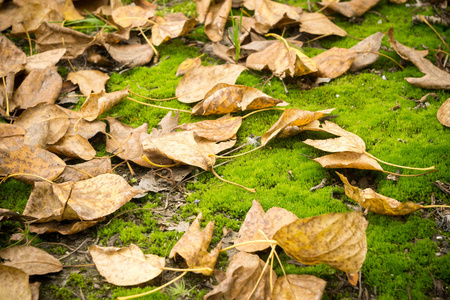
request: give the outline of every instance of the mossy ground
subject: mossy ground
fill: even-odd
[[[407,83],[403,78],[423,76],[410,62],[402,71],[389,59],[381,57],[376,63],[359,74],[347,74],[312,90],[303,90],[294,82],[287,81],[288,96],[280,80],[272,78],[263,91],[271,96],[289,102],[291,107],[309,110],[336,109],[333,113],[339,115],[333,121],[363,138],[366,143],[368,152],[385,161],[407,166],[424,167],[435,165],[440,171],[420,177],[402,178],[397,182],[386,180],[386,174],[371,171],[339,170],[359,185],[369,184],[377,188],[377,192],[404,202],[408,201],[429,204],[432,191],[438,199],[450,204],[449,200],[432,183],[437,180],[449,181],[449,131],[436,120],[437,109],[450,96],[449,92],[419,89]],[[317,157],[327,154],[301,143],[307,138],[328,136],[321,134],[304,133],[288,139],[276,139],[263,149],[238,158],[215,170],[226,179],[257,190],[256,195],[222,182],[209,173],[199,175],[197,182],[188,182],[186,204],[178,209],[179,218],[184,219],[203,213],[206,222],[214,219],[216,223],[213,245],[220,240],[223,226],[238,231],[254,199],[258,200],[265,210],[275,206],[284,208],[303,218],[334,212],[347,212],[349,201],[334,170],[325,169],[303,155]],[[450,255],[436,257],[437,246],[432,238],[437,235],[450,236],[438,228],[432,215],[420,211],[403,217],[391,217],[368,213],[369,226],[367,230],[368,254],[362,269],[362,281],[372,294],[375,288],[379,299],[426,299],[433,297],[433,279],[444,281],[448,288],[450,281]],[[190,42],[178,39],[159,46],[160,62],[156,65],[135,68],[122,74],[114,73],[106,86],[109,93],[129,86],[134,92],[155,98],[173,97],[180,78],[175,76],[178,65],[187,58],[201,55],[199,48],[186,46]],[[383,1],[372,9],[389,19],[389,23],[376,14],[367,13],[361,25],[350,24],[345,18],[336,16],[334,22],[346,30],[350,36],[360,38],[394,27],[396,40],[410,47],[437,49],[441,41],[426,24],[411,26],[410,18],[413,13],[432,14],[431,8],[421,8],[416,12],[411,8]],[[100,245],[105,245],[113,236],[118,235],[116,246],[136,244],[148,253],[166,256],[181,234],[173,231],[161,231],[157,223],[158,214],[146,209],[127,213],[84,233],[94,237],[98,234]],[[84,295],[92,299],[103,299],[105,295],[120,296],[144,292],[161,283],[157,281],[146,287],[120,288],[98,281],[101,289],[93,289],[92,272],[87,268],[70,276],[65,287],[43,286],[56,299],[72,299],[76,294],[69,292],[73,285],[81,286]],[[106,113],[135,128],[145,122],[154,127],[168,111],[144,106],[124,100]],[[10,180],[0,186],[0,207],[22,212],[30,191],[30,186]],[[251,116],[244,121],[238,135],[238,145],[245,143],[250,134],[261,135],[277,120],[282,112],[266,111]],[[325,265],[302,267],[284,263],[284,267],[288,273],[315,275],[330,282],[327,291],[332,290],[345,275]],[[136,208],[152,208],[163,205],[161,195],[152,195],[130,202],[113,215]],[[348,48],[359,42],[353,38],[327,37],[319,41],[324,48],[338,47]],[[269,74],[255,75],[245,71],[237,80],[237,84],[260,87]],[[413,110],[415,103],[407,99],[419,99],[428,92],[436,92],[439,100],[431,100],[428,109]],[[156,104],[177,109],[191,109],[189,105],[173,100]],[[176,11],[192,11],[192,4],[181,2],[165,9]],[[186,288],[190,289],[204,278],[197,275],[188,275]],[[325,299],[351,297],[355,295],[346,291],[327,295]],[[204,120],[181,112],[180,123]],[[187,39],[202,40],[203,30],[199,27],[189,35]],[[56,234],[35,239],[33,244],[60,239]],[[309,193],[310,188],[318,184],[324,178],[328,179],[327,187]],[[199,286],[191,292],[191,298],[201,297],[207,290]],[[2,224],[2,232],[14,231],[16,224],[8,222]],[[324,50],[304,47],[303,51],[311,57]],[[450,36],[450,29],[435,25],[441,35]],[[202,60],[204,65],[217,64],[217,60],[204,56]],[[167,295],[156,293],[146,299],[170,299]],[[399,57],[391,50],[381,52],[399,61]],[[5,246],[9,235],[0,235],[0,243]],[[219,265],[226,266],[226,255],[222,255]],[[282,259],[285,263],[289,258],[282,253]],[[281,276],[281,269],[278,265],[276,272]],[[385,167],[394,173],[397,168]],[[251,150],[252,146],[248,146],[241,151]],[[399,103],[400,109],[392,110]],[[385,39],[383,45],[390,48]],[[428,58],[434,59],[432,51]]]

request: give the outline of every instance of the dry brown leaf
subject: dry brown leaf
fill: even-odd
[[[82,33],[69,28],[54,24],[50,24],[43,22],[36,31],[36,51],[41,52],[62,48],[66,48],[65,58],[73,59],[79,56],[94,42],[94,38]]]
[[[197,3],[196,4],[197,18],[199,22],[200,23],[204,23],[206,18],[207,13],[208,13],[211,2],[210,0],[199,0],[195,2]]]
[[[161,274],[165,265],[165,258],[150,254],[145,255],[139,247],[131,243],[130,246],[121,248],[109,247],[100,247],[96,245],[89,247],[89,251],[96,266],[100,274],[110,283],[120,286],[128,286],[135,285],[147,282]]]
[[[384,32],[378,32],[366,38],[354,46],[349,49],[357,52],[357,56],[350,67],[350,71],[354,72],[362,69],[377,61],[379,55],[373,52],[379,52],[381,45],[382,38],[384,37]]]
[[[36,219],[32,217],[26,216],[20,214],[7,209],[0,208],[0,222],[6,220],[12,220],[22,222],[22,223],[26,221],[30,223],[34,222]]]
[[[103,92],[98,93],[94,93],[89,96],[81,107],[79,111],[80,116],[84,119],[88,121],[93,121],[103,113],[110,109],[122,99],[128,95],[128,87],[122,90],[109,93]]]
[[[222,299],[229,299],[244,300],[249,299],[254,300],[267,299],[271,299],[271,287],[275,284],[277,277],[274,271],[269,266],[265,271],[261,280],[251,298],[249,298],[250,294],[257,282],[264,268],[265,262],[263,261],[256,255],[243,252],[239,252],[230,259],[230,263],[225,274],[217,269],[215,272],[215,276],[219,284],[210,292],[204,296],[203,300]]]
[[[56,155],[46,150],[40,148],[32,147],[25,145],[15,144],[5,149],[0,147],[0,173],[7,174],[11,174],[22,173],[38,175],[47,179],[52,180],[59,176],[64,170],[66,164]],[[29,183],[41,180],[33,176],[19,176],[14,178]]]
[[[218,42],[223,39],[224,31],[228,16],[230,12],[232,4],[232,0],[223,0],[223,1],[212,4],[206,16],[205,21],[205,26],[204,30],[209,39],[213,42]]]
[[[320,3],[321,6],[327,6],[327,8],[339,13],[349,18],[355,17],[359,17],[365,14],[369,10],[382,0],[356,0],[341,2],[334,3],[333,4],[334,0],[325,0]]]
[[[62,86],[62,79],[55,67],[48,67],[50,68],[31,71],[31,72],[25,79],[14,94],[14,103],[23,109],[34,107],[41,103],[54,104],[59,96]]]
[[[387,34],[389,41],[391,45],[400,56],[404,59],[411,61],[425,76],[418,78],[404,78],[407,82],[418,87],[428,89],[443,89],[450,90],[450,74],[440,69],[427,59],[424,57],[428,54],[428,50],[420,51],[405,46],[394,39],[393,28],[390,28]]]
[[[246,70],[246,68],[242,66],[227,64],[223,65],[209,66],[199,66],[196,68],[191,68],[180,81],[176,89],[176,96],[180,102],[187,103],[193,103],[202,100],[207,93],[218,83],[234,84],[242,71]]]
[[[14,12],[14,16],[11,33],[15,35],[24,35],[31,32],[32,33],[39,27],[41,23],[46,22],[59,22],[64,20],[64,17],[57,11],[53,8],[47,5],[49,1],[46,3],[39,3],[42,1],[29,1],[18,7]]]
[[[11,299],[32,300],[31,291],[29,283],[29,277],[26,273],[19,269],[12,267],[0,265],[0,299]]]
[[[27,57],[25,68],[25,73],[30,73],[34,70],[41,70],[56,66],[57,61],[58,63],[62,57],[66,52],[66,48],[60,48],[62,49],[57,49],[44,52]]]
[[[84,17],[78,13],[78,12],[75,7],[72,0],[48,0],[50,1],[45,1],[46,5],[50,8],[56,11],[61,13],[64,17],[65,20],[70,21],[84,19]]]
[[[207,120],[198,122],[179,125],[176,129],[180,129],[186,131],[193,131],[198,136],[204,138],[208,140],[217,142],[224,141],[231,139],[235,136],[240,127],[242,123],[242,117],[231,117],[230,115],[226,115],[216,120]]]
[[[35,283],[30,283],[31,292],[32,296],[32,300],[38,300],[39,298],[39,290],[41,283],[42,282],[33,282]]]
[[[143,148],[146,151],[152,152],[171,159],[177,162],[199,167],[205,170],[209,170],[215,163],[215,157],[208,156],[216,153],[212,147],[215,142],[207,141],[199,137],[193,131],[181,131],[179,132],[173,132],[154,138],[147,139],[142,142]]]
[[[28,131],[31,128],[41,123],[49,123],[49,132],[46,139],[46,144],[51,144],[55,143],[64,136],[68,129],[70,122],[67,114],[63,111],[56,105],[50,104],[41,103],[34,107],[29,108],[22,113],[16,120],[14,124],[20,126]]]
[[[118,156],[123,159],[132,161],[137,164],[149,168],[155,167],[142,159],[142,155],[146,155],[151,162],[161,165],[169,165],[174,164],[172,160],[152,152],[144,151],[142,144],[144,140],[153,137],[147,133],[149,124],[145,123],[136,128],[124,124],[112,118],[108,118],[108,121],[110,129],[110,133],[113,139],[108,136],[106,143],[106,152],[115,153],[119,151],[124,151],[118,154]]]
[[[74,83],[74,84],[78,84],[83,95],[88,96],[92,93],[100,93],[101,91],[105,91],[105,84],[110,79],[108,75],[97,70],[81,70],[83,71],[72,72],[68,74],[67,79]]]
[[[214,221],[210,221],[207,225],[204,230],[200,231],[200,226],[199,222],[202,218],[202,214],[200,213],[188,229],[173,247],[169,255],[169,258],[176,258],[177,255],[184,258],[189,268],[210,268],[211,270],[204,269],[198,271],[194,271],[194,273],[200,273],[207,276],[211,276],[213,272],[221,247],[222,241],[209,253],[207,251],[209,244],[210,244],[214,229]]]
[[[90,175],[94,177],[99,175],[108,173],[111,169],[111,159],[107,158],[98,158],[100,159],[95,159],[85,162],[73,165],[67,165],[65,171],[58,177],[59,178],[55,181],[59,183],[71,181],[75,182],[92,178],[88,175]]]
[[[105,44],[104,46],[113,59],[125,66],[131,68],[144,65],[150,62],[154,55],[154,51],[152,47],[148,44],[126,45],[122,45]]]
[[[26,62],[26,57],[25,53],[16,46],[4,35],[0,35],[0,77],[5,77],[11,73],[15,74],[24,69]]]
[[[194,18],[187,18],[184,14],[180,12],[181,13],[171,14],[165,15],[164,18],[159,16],[156,17],[156,24],[154,24],[152,28],[152,32],[151,41],[153,45],[157,46],[171,39],[179,37],[185,34],[193,29],[197,22]]]
[[[364,154],[352,152],[340,152],[327,155],[314,159],[314,161],[320,164],[325,168],[353,168],[367,170],[371,170],[384,171],[377,161],[371,158]]]
[[[284,132],[286,128],[291,127],[301,127],[306,125],[332,112],[335,108],[326,110],[318,111],[313,112],[299,109],[291,108],[293,109],[286,109],[282,115],[272,127],[262,136],[261,140],[261,144],[265,145],[276,136],[280,133]],[[284,135],[287,136],[287,134]]]
[[[185,74],[188,70],[192,68],[196,68],[200,66],[201,65],[201,61],[200,57],[195,57],[197,58],[188,58],[179,65],[176,74],[176,76],[180,76]]]
[[[103,221],[106,218],[102,218],[97,220],[91,221],[80,221],[61,224],[61,223],[54,221],[46,223],[32,224],[30,226],[30,232],[39,234],[52,233],[59,233],[63,235],[75,234],[80,232],[88,228],[93,226],[99,222]]]
[[[7,138],[15,136],[23,136],[26,134],[26,130],[20,126],[18,125],[8,124],[4,123],[0,123],[0,139]]]
[[[299,218],[292,213],[282,208],[276,207],[271,207],[265,214],[261,204],[257,201],[253,200],[252,206],[248,212],[240,229],[238,238],[234,241],[234,245],[257,240],[261,240],[272,239],[273,235],[282,227],[295,221]],[[270,247],[270,243],[258,243],[243,245],[236,248],[240,251],[251,252],[261,251]],[[263,235],[260,231],[264,233]]]
[[[101,132],[105,132],[106,128],[106,123],[99,120],[95,120],[91,122],[81,119],[80,114],[76,111],[71,110],[60,106],[58,106],[61,110],[65,112],[69,117],[70,124],[66,135],[79,135],[85,138],[85,139],[89,139],[96,135],[97,133]],[[76,128],[74,127],[76,123]],[[75,129],[77,130],[75,133]]]
[[[311,275],[300,275],[290,274],[286,276],[278,277],[272,292],[272,299],[283,300],[295,300],[299,299],[306,300],[316,300],[321,299],[326,285],[326,281]]]
[[[304,264],[311,265],[322,263],[326,263],[335,268],[351,274],[357,273],[361,268],[366,256],[367,249],[366,234],[365,230],[369,224],[360,212],[350,212],[348,213],[332,213],[298,220],[287,225],[278,230],[273,238],[284,251],[291,257]]]
[[[17,19],[17,13],[20,7],[17,5],[12,1],[8,1],[8,2],[1,4],[0,11],[0,32],[1,32],[12,26],[16,21]],[[4,1],[2,0],[1,0],[0,3]]]
[[[204,100],[193,107],[192,112],[193,115],[200,115],[223,114],[248,110],[253,110],[266,108],[276,106],[285,106],[289,104],[282,100],[273,98],[255,88],[239,85],[231,85],[223,83],[220,83],[215,86],[204,96]]]
[[[347,32],[343,29],[339,27],[332,22],[324,15],[320,13],[311,13],[303,12],[300,17],[300,32],[305,32],[316,35],[329,35],[346,36]]]
[[[88,62],[89,62],[96,65],[104,67],[109,67],[113,66],[113,62],[109,59],[103,55],[100,54],[96,52],[91,48],[88,48],[87,53],[87,58]]]
[[[332,78],[336,78],[340,76],[346,72],[350,68],[357,56],[357,54],[355,50],[334,47],[312,58],[312,60],[316,62],[318,70],[314,75],[318,77]]]
[[[90,160],[94,158],[96,154],[96,150],[92,146],[85,138],[78,134],[74,135],[65,135],[57,142],[48,146],[47,150],[51,152],[69,157],[75,158],[79,158],[85,160]]]
[[[442,104],[438,110],[437,114],[437,118],[441,124],[445,126],[450,127],[450,98],[449,98]]]
[[[133,28],[138,27],[142,27],[147,24],[149,19],[153,17],[156,9],[156,2],[152,10],[151,8],[147,9],[143,8],[139,6],[132,6],[130,5],[119,7],[113,10],[112,14],[112,18],[115,23],[120,26],[124,28],[129,27]]]
[[[0,251],[0,257],[5,260],[2,264],[8,266],[17,268],[23,271],[29,275],[39,275],[61,271],[63,267],[60,261],[54,257],[43,250],[35,247],[29,246],[16,246],[12,247],[6,248]]]
[[[394,199],[377,193],[370,188],[362,190],[357,187],[351,185],[345,176],[337,172],[345,187],[345,194],[350,198],[357,202],[362,206],[370,211],[378,214],[389,215],[405,215],[414,212],[424,207],[421,205],[411,202],[402,203]]]
[[[316,63],[296,48],[290,46],[286,40],[279,36],[272,34],[270,35],[277,37],[278,41],[274,43],[262,51],[249,55],[246,62],[246,66],[252,69],[261,70],[266,68],[272,71],[274,75],[283,78],[287,76],[291,77],[305,75],[317,71]]]

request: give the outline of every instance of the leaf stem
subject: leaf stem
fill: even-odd
[[[163,267],[162,269],[167,271],[182,272],[192,272],[203,271],[205,270],[210,272],[214,271],[212,269],[208,267],[200,268],[194,268],[182,269],[166,267]]]
[[[8,117],[10,116],[9,111],[9,106],[8,91],[7,86],[5,81],[5,77],[2,77],[3,84],[5,88],[5,92],[6,108],[6,116]]]
[[[418,170],[435,170],[435,166],[430,167],[426,168],[418,168],[403,166],[398,165],[386,162],[381,160],[376,157],[365,151],[364,154],[368,156],[373,159],[374,159],[379,162],[387,165],[401,168],[405,169]],[[395,174],[398,175],[400,174]]]
[[[370,53],[379,55],[389,59],[399,66],[402,70],[403,69],[405,68],[402,66],[395,60],[389,56],[379,52],[373,51],[357,51],[357,53]]]
[[[271,250],[271,251],[263,269],[257,281],[257,282],[253,288],[253,289],[250,294],[247,298],[247,300],[250,300],[261,280],[266,270],[268,265],[271,258],[273,258],[274,253],[275,249],[275,247],[274,246]]]
[[[450,208],[450,205],[428,205],[421,207],[424,208],[440,208],[438,207],[445,208]]]
[[[130,97],[127,97],[127,99],[143,105],[156,108],[169,110],[174,111],[178,111],[187,113],[191,114],[191,112],[186,110],[171,108],[165,107],[154,105],[139,101]]]
[[[285,111],[285,109],[283,108],[265,108],[267,109],[262,109],[251,112],[248,114],[242,117],[242,119],[244,119],[251,115],[264,111],[273,110],[280,110]]]
[[[170,285],[180,279],[188,273],[185,271],[180,275],[172,280],[161,286],[157,288],[150,291],[139,294],[129,296],[121,297],[116,298],[119,300],[125,300],[132,299],[148,295],[155,292],[160,290]]]
[[[7,176],[3,178],[0,182],[0,184],[7,180],[9,178],[19,176],[27,176],[36,177],[47,182],[51,184],[55,183],[51,181],[46,178],[42,177],[38,175],[27,173],[15,173],[13,174],[7,175]]]
[[[149,40],[142,30],[140,26],[137,26],[142,35],[148,44],[153,50],[154,51],[156,56],[156,60],[158,60],[159,56],[159,52],[157,51],[155,47]]]
[[[225,182],[242,188],[250,192],[255,193],[256,193],[256,189],[251,189],[237,183],[232,182],[224,179],[219,176],[214,169],[215,168],[211,168],[212,173],[219,179]]]
[[[243,153],[235,155],[229,156],[223,156],[211,154],[209,155],[217,158],[233,158],[245,155],[252,152],[257,150],[265,146],[263,145],[262,145],[258,147]]]
[[[140,157],[148,163],[154,166],[161,168],[169,168],[174,167],[180,165],[180,163],[176,163],[171,165],[162,165],[156,164],[150,161],[146,155],[145,154]]]
[[[403,177],[416,177],[424,175],[435,172],[439,172],[439,170],[432,170],[424,173],[409,175],[395,173],[383,170],[382,171],[382,172],[393,175]]]

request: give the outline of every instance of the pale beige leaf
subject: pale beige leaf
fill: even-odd
[[[325,168],[353,168],[367,170],[372,170],[383,171],[383,169],[376,160],[373,159],[364,154],[357,153],[353,152],[340,152],[324,156],[314,159],[314,161],[319,163]]]
[[[343,29],[339,27],[332,22],[324,15],[320,13],[311,13],[303,12],[300,17],[300,32],[306,32],[310,34],[319,35],[329,35],[346,36],[347,32]]]
[[[450,98],[449,98],[442,104],[438,110],[437,114],[437,118],[441,124],[445,126],[450,127]]]
[[[379,55],[375,52],[379,52],[381,45],[382,38],[384,37],[384,32],[378,32],[366,38],[354,46],[349,49],[357,52],[357,57],[353,62],[349,70],[353,72],[357,71],[364,68],[377,61]]]
[[[331,0],[327,0],[320,3],[320,6],[324,6],[326,5],[328,9],[332,10],[341,14],[349,18],[355,17],[359,17],[365,14],[369,10],[382,0],[355,0],[333,3],[329,3],[335,1]]]
[[[3,265],[14,267],[19,269],[23,271],[29,275],[39,275],[61,271],[63,267],[60,261],[54,257],[43,250],[30,246],[16,246],[12,247],[6,248],[0,251],[0,257],[5,260],[3,263]]]
[[[276,282],[272,294],[272,299],[283,300],[296,300],[300,299],[305,300],[318,300],[322,298],[326,285],[326,281],[311,275],[300,275],[290,274],[286,276],[279,277]]]
[[[133,68],[137,66],[141,66],[146,64],[150,62],[154,55],[154,50],[150,45],[146,44],[127,45],[119,44],[105,44],[104,46],[113,59],[125,66],[129,68]]]
[[[59,62],[63,55],[65,54],[66,50],[64,47],[59,49],[51,50],[33,55],[27,57],[27,61],[25,67],[25,73],[29,73],[34,70],[40,70],[49,68],[55,66],[57,62]]]
[[[94,158],[96,154],[96,150],[92,146],[85,138],[77,134],[75,135],[66,135],[57,142],[48,146],[47,150],[51,152],[69,157],[82,159],[85,160],[90,160]]]
[[[153,45],[157,46],[171,39],[173,39],[186,34],[188,32],[193,29],[197,22],[194,18],[187,18],[184,14],[180,12],[181,13],[171,14],[165,15],[164,18],[160,16],[156,17],[156,23],[152,27],[152,32],[151,41]]]
[[[139,6],[134,6],[128,5],[126,6],[119,7],[113,10],[112,14],[112,18],[115,23],[124,28],[129,27],[133,28],[136,27],[141,27],[147,24],[149,19],[153,17],[156,9],[145,9]]]
[[[26,57],[25,53],[16,46],[4,35],[0,35],[0,77],[4,77],[10,73],[16,73],[22,70],[26,63]]]
[[[357,54],[355,50],[334,47],[312,58],[312,60],[316,62],[318,70],[314,75],[318,77],[332,78],[336,78],[340,76],[346,72],[350,67],[353,63],[357,56]]]
[[[92,121],[94,120],[103,113],[110,109],[122,99],[128,95],[128,87],[119,91],[108,93],[103,92],[98,93],[94,93],[89,96],[86,101],[82,106],[79,111],[81,117],[88,121]]]
[[[68,74],[67,79],[74,83],[74,84],[78,84],[83,95],[88,96],[92,93],[100,93],[101,91],[105,91],[105,84],[110,79],[108,75],[97,70],[81,70],[83,71],[72,72]]]
[[[204,138],[208,140],[217,142],[224,141],[231,139],[235,136],[240,127],[242,123],[242,117],[231,117],[230,115],[226,115],[216,120],[207,120],[198,122],[179,125],[176,129],[181,129],[185,131],[191,131],[195,132],[197,136]]]
[[[225,25],[226,25],[227,18],[230,13],[231,8],[232,4],[232,0],[223,0],[225,1],[218,2],[212,5],[211,6],[206,16],[205,21],[205,28],[204,30],[209,39],[213,42],[220,42],[223,38]]]
[[[31,300],[31,291],[29,283],[29,276],[24,272],[16,268],[2,265],[0,265],[0,299],[10,299]]]
[[[99,158],[97,159],[93,159],[89,161],[73,165],[67,165],[63,173],[57,178],[56,182],[60,183],[65,182],[71,181],[75,182],[88,179],[92,176],[95,177],[99,175],[108,173],[111,169],[111,158]]]

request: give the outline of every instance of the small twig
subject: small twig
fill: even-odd
[[[377,15],[383,18],[386,22],[390,22],[390,20],[385,17],[385,16],[380,13],[376,11],[371,11],[373,10],[369,11],[368,12],[368,13],[372,13]]]
[[[313,187],[309,190],[310,192],[315,191],[315,190],[324,188],[327,180],[325,177],[319,184]]]
[[[58,259],[61,260],[62,260],[67,257],[73,254],[79,250],[88,240],[92,240],[89,238],[86,239],[74,250],[66,255],[65,255]]]

